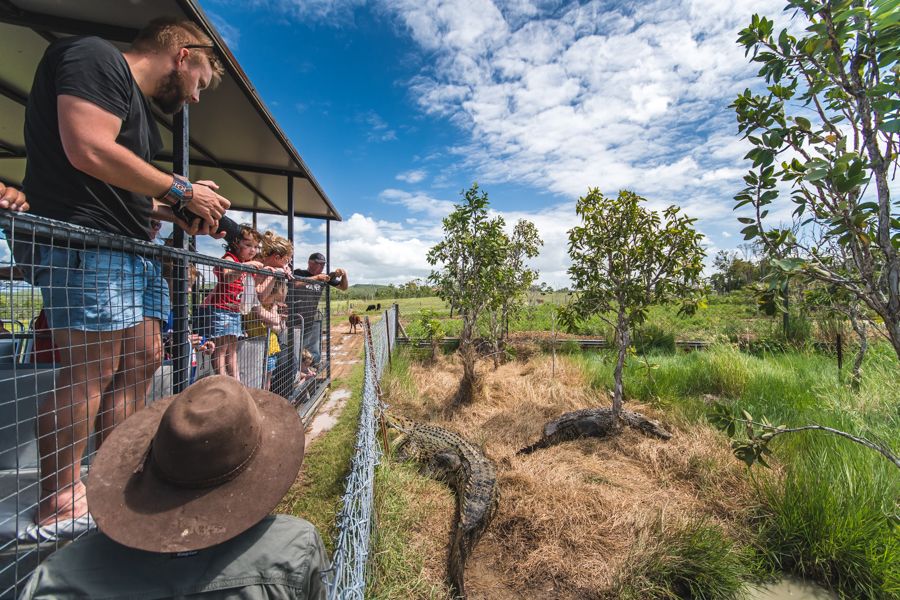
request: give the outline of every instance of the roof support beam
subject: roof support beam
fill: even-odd
[[[27,105],[28,96],[25,94],[7,85],[4,81],[0,80],[0,95],[4,96],[9,99],[23,106]]]
[[[279,214],[283,214],[283,211],[267,196],[237,172],[224,166],[204,147],[196,142],[191,141],[190,146],[198,152],[204,155],[212,162],[212,167],[221,168],[229,175],[254,194],[258,196],[273,208]],[[169,131],[173,131],[173,127],[163,119],[156,118],[158,122]],[[201,164],[196,160],[192,160],[193,164]]]
[[[110,40],[125,42],[132,42],[138,33],[137,29],[48,15],[21,9],[7,0],[0,0],[0,21],[14,25],[32,28],[36,30],[42,30],[75,35],[98,35]]]
[[[247,163],[214,159],[204,159],[195,157],[191,159],[191,164],[198,166],[202,166],[214,168],[226,168],[251,173],[256,173],[283,176],[292,176],[306,179],[307,177],[305,173],[297,171]],[[167,162],[171,160],[172,155],[168,153],[160,153],[155,159]],[[197,148],[196,144],[192,143],[193,148]]]

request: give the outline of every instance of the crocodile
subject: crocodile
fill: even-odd
[[[465,598],[464,571],[468,558],[495,515],[499,504],[499,490],[494,463],[484,455],[479,448],[456,433],[437,426],[416,422],[400,416],[385,413],[386,424],[401,433],[391,445],[396,457],[405,460],[411,459],[420,463],[424,473],[446,483],[456,491],[457,507],[451,536],[447,575],[454,598]]]
[[[529,454],[537,450],[567,441],[588,437],[605,437],[614,433],[617,429],[611,408],[589,408],[565,413],[550,421],[544,426],[542,438],[536,442],[517,451],[517,454]],[[621,417],[626,424],[635,428],[645,434],[667,440],[671,438],[671,433],[664,429],[661,424],[639,413],[632,411],[622,410]]]

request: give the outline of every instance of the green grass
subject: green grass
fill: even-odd
[[[735,340],[742,335],[765,340],[782,338],[780,318],[767,317],[758,312],[753,298],[742,292],[735,292],[725,296],[710,296],[707,307],[690,316],[678,315],[678,305],[651,306],[645,326],[679,340]],[[532,293],[527,296],[524,308],[510,316],[509,326],[510,332],[531,331],[552,331],[554,327],[554,314],[557,307],[567,302],[566,294],[558,293],[546,294]],[[450,317],[449,307],[437,297],[426,298],[384,299],[379,301],[384,309],[396,302],[400,308],[401,319],[411,337],[416,337],[418,333],[413,322],[422,310],[432,310],[442,321],[448,337],[459,335],[461,324],[460,319]],[[612,339],[612,332],[609,326],[597,316],[581,324],[572,334]],[[367,305],[377,301],[351,300],[332,300],[332,313],[335,318],[348,314],[348,305],[361,314]]]
[[[414,464],[395,463],[386,456],[376,470],[375,520],[378,524],[374,531],[372,559],[365,596],[382,600],[416,598],[446,598],[446,590],[427,581],[421,576],[425,557],[411,545],[411,533],[431,508],[421,498],[443,495],[452,504],[452,496],[446,486],[419,475]],[[392,394],[414,394],[415,386],[409,372],[410,361],[415,360],[407,349],[394,353],[391,369],[386,373],[381,387]]]
[[[900,599],[900,472],[880,455],[851,442],[819,431],[784,435],[772,443],[776,458],[784,467],[783,479],[757,466],[751,472],[758,493],[759,511],[755,523],[762,555],[771,567],[818,580],[835,588],[844,598]],[[864,365],[862,388],[857,394],[838,381],[835,360],[819,354],[792,352],[756,358],[724,345],[705,352],[648,357],[648,364],[638,359],[630,359],[625,372],[626,397],[665,407],[669,413],[690,421],[705,420],[710,400],[720,400],[778,424],[799,425],[814,423],[833,427],[892,446],[894,454],[900,452],[900,395],[897,384],[897,359],[884,343],[875,347]],[[596,388],[612,387],[612,355],[601,353],[580,357]]]
[[[400,464],[385,460],[378,467],[375,480],[376,490],[375,508],[377,525],[373,533],[373,551],[370,562],[365,597],[382,600],[405,600],[409,598],[446,598],[446,590],[423,577],[424,555],[410,544],[410,533],[420,522],[428,509],[427,505],[417,500],[426,493],[433,493],[433,488],[441,488],[440,484],[420,476],[413,464]],[[444,494],[449,494],[449,490],[443,489]]]
[[[666,599],[674,600],[684,598],[712,600],[731,600],[739,596],[747,581],[754,578],[760,569],[752,552],[729,539],[719,526],[704,522],[689,522],[665,526],[661,518],[645,533],[634,547],[608,597],[621,600]]]
[[[345,480],[355,448],[355,442],[361,406],[361,396],[363,376],[363,366],[357,365],[346,382],[351,391],[351,395],[336,424],[309,447],[304,459],[305,467],[299,484],[295,483],[274,512],[301,516],[314,524],[321,533],[329,552],[333,551],[336,532],[335,519],[340,507],[340,500],[345,488]],[[341,380],[332,383],[333,390],[341,385]]]

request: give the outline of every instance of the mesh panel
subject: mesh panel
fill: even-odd
[[[0,485],[0,596],[15,596],[39,561],[63,544],[91,530],[95,524],[86,518],[72,522],[54,515],[53,501],[63,515],[84,512],[83,482],[89,478],[93,454],[118,423],[150,403],[177,392],[198,379],[217,372],[237,377],[247,386],[269,389],[287,398],[305,417],[326,388],[329,356],[323,336],[322,304],[327,300],[310,280],[295,280],[187,251],[126,238],[28,215],[1,214],[0,223],[14,258],[10,267],[0,269]],[[34,525],[39,503],[45,527]],[[313,305],[314,310],[299,314],[300,304]],[[304,349],[317,358],[303,363]]]
[[[365,571],[368,558],[373,508],[374,472],[381,455],[376,434],[377,413],[382,409],[379,398],[381,377],[395,342],[394,337],[397,316],[396,307],[391,307],[379,322],[372,326],[365,320],[365,366],[361,412],[356,441],[356,448],[336,524],[338,535],[331,570],[325,573],[329,599],[360,599],[364,597],[365,583]]]

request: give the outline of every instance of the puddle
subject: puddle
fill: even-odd
[[[807,582],[801,579],[790,577],[786,577],[780,581],[757,588],[748,589],[747,600],[837,600],[838,596],[834,593],[815,584]]]
[[[335,425],[343,407],[351,394],[350,390],[346,389],[339,389],[331,392],[328,398],[319,408],[306,433],[306,447],[316,438],[323,433],[328,431]]]

